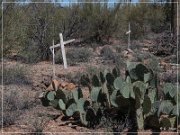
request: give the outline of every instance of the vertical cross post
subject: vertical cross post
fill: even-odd
[[[128,32],[127,30],[126,35],[128,35],[128,51],[130,48],[130,36],[131,32],[130,23],[129,21],[128,28]]]
[[[130,25],[130,21],[128,26],[129,28],[129,30],[128,33],[129,31],[128,36],[128,49],[130,49],[130,36],[131,32]]]
[[[53,56],[53,79],[55,76],[55,58],[54,45],[54,39],[53,42],[53,46],[52,50]]]
[[[67,69],[67,63],[66,54],[64,46],[63,36],[62,33],[59,34],[60,38],[60,43],[62,54],[63,60],[64,68]]]

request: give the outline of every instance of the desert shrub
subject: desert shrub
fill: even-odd
[[[128,29],[128,23],[131,22],[131,32],[132,30],[131,38],[140,38],[144,36],[148,32],[147,30],[151,29],[156,32],[162,31],[164,26],[166,22],[166,16],[169,20],[171,17],[167,15],[164,11],[164,4],[161,5],[157,4],[139,4],[125,4],[117,3],[112,5],[112,8],[110,8],[108,3],[100,4],[102,3],[85,3],[71,4],[64,6],[60,9],[58,3],[55,7],[52,2],[47,4],[32,3],[26,4],[22,6],[7,3],[5,7],[9,7],[8,8],[4,15],[4,25],[3,29],[4,41],[4,54],[10,54],[10,50],[18,50],[24,48],[28,48],[25,50],[24,57],[30,62],[36,62],[36,60],[49,60],[51,53],[49,47],[52,43],[52,39],[54,39],[55,43],[59,43],[59,32],[62,32],[65,39],[69,38],[73,38],[77,39],[81,38],[83,43],[109,43],[111,38],[116,38],[120,39],[125,38],[127,39],[127,35],[124,34]],[[35,51],[28,52],[35,42],[36,49],[31,49]],[[167,11],[168,15],[171,14]]]
[[[177,74],[169,72],[165,72],[161,74],[160,78],[163,82],[176,83],[178,81],[179,83],[179,80],[177,80]]]
[[[123,132],[123,130],[127,128],[128,129],[132,129],[135,124],[135,120],[131,119],[128,115],[125,115],[121,113],[119,113],[113,118],[115,119],[111,119],[107,120],[104,124],[104,127],[110,130],[110,132]]]
[[[92,54],[92,51],[90,49],[86,48],[74,48],[72,49],[67,49],[66,54],[67,59],[67,63],[70,65],[76,65],[78,63],[83,62],[87,62],[89,61]],[[56,51],[55,62],[61,64],[63,63],[63,60],[62,55],[60,51],[58,51],[57,53]]]
[[[59,50],[55,52],[55,63],[58,64],[63,64],[63,60],[61,50]],[[52,60],[52,55],[51,58]],[[66,54],[66,56],[67,56],[67,55]]]
[[[115,49],[117,53],[121,53],[123,51],[121,47],[117,46],[116,48],[115,46]]]
[[[138,61],[142,62],[146,59],[150,58],[152,54],[147,52],[145,52],[145,53],[137,50],[135,51],[134,51],[138,60]]]
[[[114,57],[114,62],[117,68],[118,67],[120,69],[127,67],[126,66],[126,65],[121,54],[116,53]]]
[[[3,70],[3,80],[4,84],[29,84],[31,83],[28,77],[27,76],[28,72],[26,71],[28,71],[26,67],[24,66],[14,65],[10,67],[4,67]],[[2,79],[2,75],[1,73],[1,77]]]
[[[21,111],[17,110],[15,111],[10,111],[12,112],[6,111],[8,112],[2,112],[4,113],[3,116],[3,125],[4,127],[15,124],[15,122],[22,113]]]
[[[23,58],[24,61],[22,62],[29,63],[36,63],[41,60],[40,59],[39,55],[37,51],[38,49],[36,45],[35,46],[35,42],[33,45],[33,43],[30,45],[25,46],[25,48],[21,51],[19,55]]]
[[[90,50],[87,48],[74,48],[76,49],[72,49],[68,50],[67,55],[68,60],[70,60],[70,63],[75,64],[79,62],[88,62],[92,54],[91,50]]]
[[[177,36],[173,36],[172,38],[172,33],[168,31],[163,32],[160,36],[161,37],[158,37],[154,40],[156,41],[155,45],[157,45],[153,47],[153,52],[154,50],[155,55],[160,56],[166,56],[171,55],[175,53],[176,55],[177,51],[176,49],[177,47]]]
[[[165,23],[164,25],[165,18],[165,16],[166,18],[165,13],[162,8],[164,8],[159,6],[154,8],[153,7],[153,12],[149,12],[146,14],[150,17],[147,18],[147,21],[149,21],[151,29],[153,32],[158,33],[162,32],[165,28]]]
[[[68,81],[76,84],[80,84],[79,83],[80,78],[81,80],[82,72],[79,72],[79,71],[75,73],[74,72],[72,73],[68,73],[65,77]]]
[[[113,50],[108,46],[106,46],[102,48],[100,52],[101,56],[106,60],[113,60],[115,55],[114,54]]]
[[[31,123],[33,127],[33,132],[37,132],[32,134],[33,135],[44,135],[43,130],[44,129],[46,125],[47,119],[42,117],[37,117],[39,118],[33,119],[33,123],[32,121]]]
[[[135,44],[132,43],[130,47],[130,49],[132,49],[134,51],[140,50],[142,47],[141,45]],[[141,42],[141,41],[140,40],[140,42]]]
[[[125,62],[124,64],[123,56],[119,53],[117,53],[117,51],[121,52],[122,47],[121,50],[119,46],[118,49],[116,48],[117,49],[115,53],[109,46],[106,46],[102,48],[101,52],[100,52],[102,57],[103,57],[104,60],[112,60],[112,63],[116,65],[114,66],[118,66],[117,67],[121,68],[125,67]]]
[[[175,63],[180,64],[180,59],[178,59],[177,59],[177,55],[172,55],[168,62],[173,63]],[[180,54],[180,51],[177,53]],[[178,57],[179,58],[179,55]]]
[[[100,67],[89,65],[87,65],[86,68],[85,72],[89,74],[91,76],[95,74],[97,74],[101,71],[104,71],[105,67],[103,66],[98,66]]]
[[[127,50],[127,45],[124,44],[122,45],[115,46],[115,49],[117,53],[122,53],[122,50],[123,52],[126,48]]]
[[[14,124],[15,124],[15,123],[18,119],[24,112],[27,109],[31,108],[33,106],[33,102],[29,94],[27,93],[12,90],[10,91],[3,91],[3,117],[0,116],[3,121],[3,126],[8,126]]]

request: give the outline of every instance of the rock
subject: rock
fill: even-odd
[[[52,82],[53,89],[56,91],[58,90],[60,83],[60,82],[54,79]]]
[[[67,91],[68,90],[72,90],[76,88],[76,85],[72,83],[68,83],[66,86]]]
[[[142,48],[142,51],[146,52],[149,51],[149,48]]]
[[[53,91],[53,88],[52,83],[51,83],[46,90],[49,91]]]
[[[44,76],[43,79],[42,83],[47,87],[51,84],[51,79],[53,79],[49,76]]]
[[[39,84],[39,87],[43,89],[44,89],[48,88],[43,84],[41,84],[43,83]]]

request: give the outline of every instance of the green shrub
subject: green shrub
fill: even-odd
[[[144,37],[146,33],[148,33],[150,28],[155,32],[160,32],[165,25],[166,27],[167,20],[170,20],[170,12],[164,10],[165,4],[160,5],[158,4],[139,4],[123,4],[119,3],[113,4],[112,8],[109,8],[109,3],[86,3],[70,4],[70,6],[64,6],[63,8],[59,8],[59,6],[54,6],[53,3],[46,3],[42,4],[36,3],[32,3],[24,5],[23,6],[6,3],[5,10],[7,6],[8,8],[4,15],[3,36],[4,34],[4,55],[8,55],[11,51],[24,50],[23,56],[26,58],[27,62],[36,62],[40,60],[46,60],[50,59],[51,53],[48,47],[52,45],[52,41],[54,38],[55,43],[59,43],[59,32],[62,32],[65,40],[68,38],[73,38],[77,39],[81,38],[83,43],[96,43],[97,46],[99,42],[103,44],[108,42],[114,38],[119,40],[123,38],[127,40],[128,35],[125,34],[128,29],[128,24],[130,21],[132,31],[131,38],[134,39],[138,39]]]
[[[23,58],[24,61],[22,62],[29,63],[36,63],[40,61],[40,54],[38,54],[37,49],[38,49],[37,46],[32,44],[32,45],[27,46],[26,48],[21,51],[19,55]]]
[[[156,33],[158,33],[162,32],[165,28],[165,23],[164,25],[165,17],[165,13],[162,9],[162,7],[159,7],[155,9],[154,8],[153,12],[148,12],[149,17],[148,20],[150,24],[151,30]]]

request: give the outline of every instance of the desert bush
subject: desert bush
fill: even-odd
[[[178,75],[177,77],[177,73],[165,72],[163,72],[160,77],[160,78],[163,82],[167,82],[172,83],[180,82],[180,78],[179,77],[177,81],[177,79]]]
[[[76,48],[72,49],[67,49],[66,54],[67,59],[67,63],[70,65],[75,65],[82,62],[88,62],[90,59],[92,55],[92,51],[90,49],[86,48]],[[55,62],[61,64],[63,63],[63,60],[62,55],[60,51],[58,51],[57,53],[56,51]]]
[[[113,60],[115,55],[114,54],[113,50],[108,46],[106,46],[102,48],[100,52],[101,56],[106,60]]]
[[[117,53],[120,53],[124,50],[120,47],[118,46],[116,47],[115,48],[115,49]]]
[[[68,50],[67,55],[68,60],[70,60],[70,63],[75,64],[81,62],[88,62],[89,61],[92,54],[91,50],[87,48],[74,48],[76,49],[72,49]]]
[[[65,77],[68,81],[76,84],[81,84],[79,82],[80,78],[81,80],[82,72],[78,71],[79,72],[74,73],[76,72],[70,73],[68,73]]]
[[[48,118],[43,117],[39,117],[35,119],[34,120],[33,118],[31,123],[33,127],[33,132],[35,132],[31,134],[33,135],[45,135],[45,133],[43,133],[43,131],[46,125],[48,120],[46,119]]]
[[[117,53],[116,53],[114,57],[114,62],[117,68],[118,67],[120,69],[127,67],[126,66],[125,61],[124,63],[123,56],[121,54]]]
[[[33,102],[31,97],[30,96],[27,92],[21,92],[17,90],[5,91],[4,89],[3,94],[3,117],[0,118],[3,119],[3,125],[4,127],[7,126],[14,124],[15,124],[15,123],[24,112],[27,109],[31,108],[33,106]],[[27,98],[24,98],[25,97]]]
[[[119,3],[114,4],[111,9],[108,7],[108,3],[100,4],[102,3],[85,3],[71,4],[68,6],[64,6],[61,9],[59,3],[55,6],[51,3],[46,4],[30,3],[19,6],[21,5],[9,4],[5,4],[8,9],[4,14],[3,32],[4,38],[4,55],[9,54],[12,50],[16,52],[22,49],[24,51],[23,56],[30,62],[36,62],[40,60],[49,60],[51,53],[48,47],[52,45],[52,39],[54,39],[55,43],[59,43],[59,32],[63,33],[64,39],[72,38],[81,39],[83,43],[96,43],[97,46],[99,42],[103,44],[109,42],[111,38],[122,39],[127,39],[127,35],[125,33],[128,29],[128,23],[131,22],[131,32],[132,30],[131,39],[139,39],[145,35],[148,31],[150,29],[158,33],[165,25],[166,21],[166,17],[170,18],[165,13],[163,8],[165,4],[160,5],[156,4],[132,4],[128,5]],[[36,48],[32,47],[35,42]],[[31,52],[28,52],[30,47]]]
[[[39,55],[37,51],[38,49],[38,48],[36,44],[36,42],[35,44],[34,42],[24,47],[19,53],[19,55],[23,58],[23,62],[26,63],[30,63],[31,64],[39,62],[41,60],[40,57],[40,53]]]
[[[124,60],[123,61],[123,56],[120,54],[122,50],[122,49],[123,48],[119,47],[114,48],[116,49],[116,52],[115,52],[110,48],[112,47],[106,46],[102,48],[100,52],[100,53],[104,60],[112,60],[112,63],[116,64],[114,65],[116,66],[120,68],[121,68],[125,67],[125,63],[123,62]],[[118,54],[117,52],[118,50]]]
[[[147,17],[148,15],[147,21],[149,21],[151,30],[156,33],[160,33],[161,32],[164,30],[165,30],[166,26],[164,22],[165,22],[165,18],[166,16],[162,6],[158,6],[153,8],[153,12],[147,12]]]
[[[155,54],[155,55],[160,56],[166,56],[174,54],[176,54],[178,50],[176,49],[177,45],[177,36],[174,35],[173,37],[172,34],[170,31],[166,31],[164,32],[159,36],[161,37],[158,37],[155,39],[156,43],[153,49],[153,50]]]
[[[27,77],[28,71],[26,67],[25,66],[13,65],[14,66],[6,67],[6,65],[3,69],[3,83],[6,84],[30,84],[31,82],[29,78]],[[1,77],[2,79],[2,75],[1,73]]]
[[[105,69],[105,67],[101,65],[102,66],[97,66],[87,65],[85,71],[85,73],[87,73],[91,76],[95,74],[97,74],[101,71],[104,71]]]
[[[134,51],[138,61],[140,62],[144,62],[143,61],[151,58],[152,56],[152,54],[148,52],[144,52],[137,50]]]
[[[61,50],[59,50],[55,52],[55,63],[58,64],[63,64],[63,60]],[[51,54],[51,58],[52,60],[52,56]],[[67,52],[66,55],[67,57]]]
[[[127,44],[120,44],[122,45],[115,46],[115,48],[113,49],[115,49],[117,53],[122,53],[122,50],[123,52],[126,48],[127,50]]]

